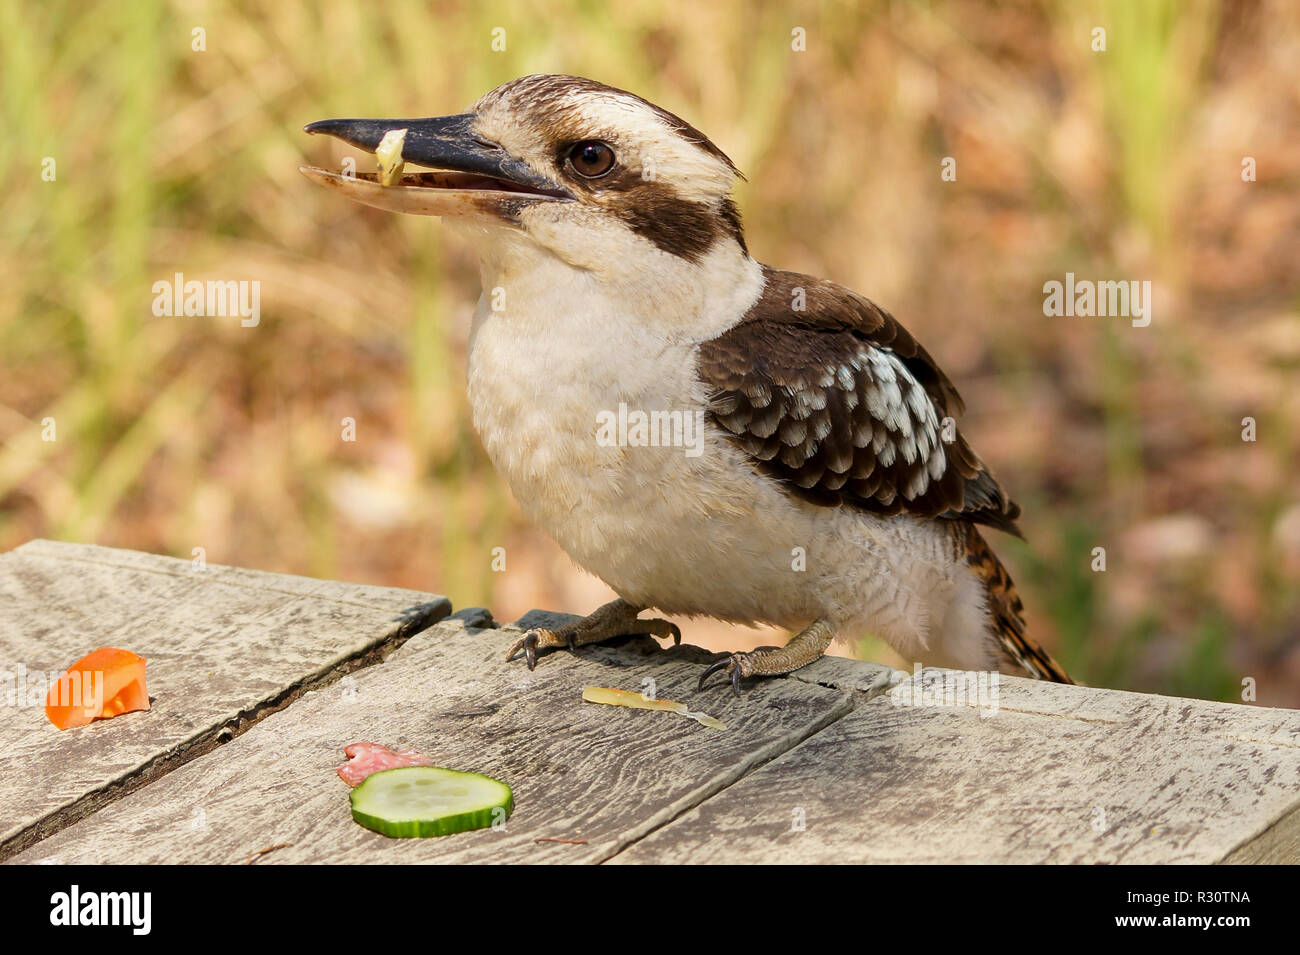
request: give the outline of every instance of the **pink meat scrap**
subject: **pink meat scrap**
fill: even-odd
[[[343,750],[350,760],[337,769],[339,776],[351,786],[355,787],[370,775],[378,771],[408,766],[433,765],[433,760],[412,749],[394,750],[382,745],[370,742],[363,741],[348,745]]]

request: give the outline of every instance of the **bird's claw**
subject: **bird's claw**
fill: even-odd
[[[716,672],[725,671],[729,678],[735,695],[740,697],[740,678],[752,675],[752,666],[746,653],[733,653],[707,667],[700,677],[697,686],[697,692],[702,691],[708,678]]]
[[[522,650],[529,670],[536,669],[538,641],[542,634],[536,627],[528,631],[507,650],[506,658],[507,662],[513,660],[518,653]],[[568,644],[572,647],[572,637],[570,636]]]
[[[576,630],[569,630],[561,632],[540,628],[534,628],[529,630],[507,650],[506,657],[507,662],[512,661],[522,650],[529,669],[535,669],[539,650],[565,646],[572,652],[577,650]]]

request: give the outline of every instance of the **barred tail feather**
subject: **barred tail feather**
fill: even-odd
[[[987,593],[991,628],[998,645],[998,655],[1009,669],[1019,671],[1038,679],[1067,684],[1075,683],[1056,660],[1026,634],[1022,604],[1013,582],[1006,570],[973,524],[966,524],[966,553],[968,563],[983,582]]]

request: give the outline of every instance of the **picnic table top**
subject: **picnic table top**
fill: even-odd
[[[243,570],[109,548],[36,540],[0,556],[0,745],[0,860],[10,863],[801,862],[1203,863],[1300,861],[1300,712],[927,669],[913,674],[830,656],[786,678],[754,682],[738,699],[724,686],[696,694],[695,683],[710,654],[689,645],[665,650],[649,637],[547,656],[533,672],[502,657],[518,626],[497,629],[483,610],[454,612],[448,599],[433,594]],[[347,786],[336,774],[345,744],[363,740],[419,750],[446,767],[484,772],[512,785],[516,808],[504,826],[439,838],[390,840],[351,821]],[[60,732],[44,716],[45,681],[99,646],[122,646],[147,658],[151,709]],[[714,730],[677,714],[586,704],[581,691],[591,685],[649,692],[724,720],[727,730]],[[556,619],[534,611],[523,625]]]

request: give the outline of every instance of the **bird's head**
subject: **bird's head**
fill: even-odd
[[[726,155],[699,131],[672,114],[632,94],[587,79],[556,75],[535,75],[514,80],[484,95],[468,112],[442,117],[415,119],[339,119],[311,123],[305,131],[330,135],[372,152],[389,131],[406,129],[401,158],[428,171],[409,170],[388,187],[373,174],[341,174],[303,166],[305,176],[354,200],[389,211],[451,217],[476,231],[488,245],[535,246],[578,268],[606,273],[620,264],[667,254],[686,262],[698,262],[719,246],[744,257],[744,241],[739,216],[730,194],[739,172]]]

